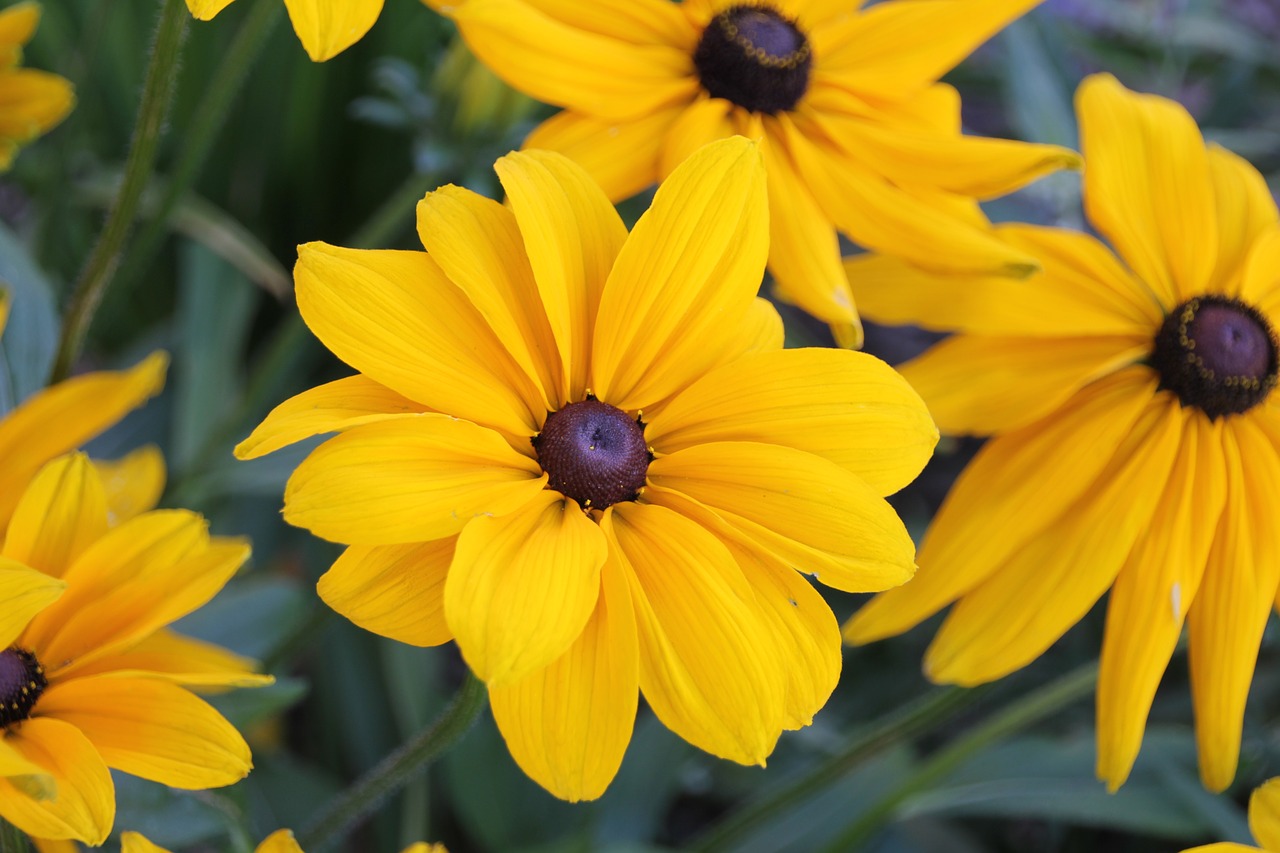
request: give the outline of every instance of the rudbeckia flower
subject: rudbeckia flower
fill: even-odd
[[[371,28],[378,18],[383,7],[383,0],[284,0],[293,28],[312,61],[317,62],[327,61],[359,41]],[[234,0],[187,0],[188,7],[193,17],[203,21],[211,20]]]
[[[1236,771],[1245,705],[1259,644],[1280,583],[1280,399],[1276,394],[1280,316],[1280,217],[1261,175],[1237,155],[1204,142],[1193,119],[1173,101],[1129,92],[1108,75],[1087,78],[1076,95],[1085,166],[1085,212],[1117,254],[1092,237],[1069,231],[1020,225],[1001,226],[999,236],[1042,261],[1045,273],[1029,283],[929,277],[883,256],[851,260],[869,315],[888,322],[914,322],[959,333],[903,367],[945,432],[993,436],[958,480],[921,545],[919,577],[908,587],[879,596],[852,618],[845,635],[857,644],[896,634],[956,601],[926,655],[925,672],[935,680],[971,685],[996,679],[1034,660],[1110,590],[1098,692],[1098,774],[1114,789],[1124,782],[1138,752],[1152,699],[1184,626],[1189,622],[1190,664],[1202,780],[1211,790],[1226,788]]]
[[[295,839],[291,830],[283,829],[271,834],[256,847],[254,853],[303,853],[302,849]],[[121,834],[122,853],[171,853],[165,848],[159,847],[137,832],[126,832]],[[401,853],[448,853],[444,845],[419,842],[405,848]]]
[[[1200,846],[1183,851],[1183,853],[1280,853],[1280,777],[1269,780],[1254,790],[1250,798],[1248,809],[1248,820],[1251,833],[1260,846],[1255,847],[1234,843],[1223,842]]]
[[[69,114],[75,103],[74,90],[69,81],[58,75],[36,70],[16,67],[22,58],[22,48],[33,37],[39,22],[41,9],[36,2],[21,2],[0,11],[0,170],[8,169],[20,146],[55,127]]]
[[[701,145],[737,134],[760,140],[767,167],[771,230],[769,263],[778,295],[830,324],[841,345],[859,346],[862,331],[841,259],[836,231],[869,248],[898,255],[930,269],[1025,276],[1037,267],[1032,256],[990,238],[973,201],[1002,195],[1056,169],[1077,166],[1078,155],[1060,148],[961,135],[959,94],[937,79],[1010,21],[1041,0],[890,0],[861,11],[859,0],[592,0],[431,0],[433,5],[451,14],[471,49],[511,86],[565,110],[532,131],[524,146],[562,152],[581,164],[615,201],[631,196],[666,175]]]
[[[114,789],[109,768],[178,788],[201,789],[231,784],[246,775],[251,766],[248,746],[225,718],[188,689],[263,685],[271,679],[253,673],[251,663],[218,647],[181,636],[165,626],[211,600],[248,556],[249,546],[241,540],[210,537],[201,516],[180,510],[146,512],[111,527],[106,491],[94,466],[80,453],[50,461],[20,497],[0,553],[0,709],[0,817],[36,839],[75,839],[95,846],[105,841],[114,821]]]
[[[667,727],[704,751],[745,764],[764,764],[782,730],[806,726],[832,691],[840,670],[839,632],[830,609],[797,568],[841,590],[878,590],[904,582],[913,574],[913,543],[884,497],[911,481],[930,455],[937,434],[919,398],[895,372],[869,355],[824,349],[782,351],[781,319],[756,295],[768,247],[766,179],[758,145],[737,137],[708,146],[672,173],[630,235],[606,197],[581,168],[553,152],[512,153],[496,164],[510,207],[451,186],[431,193],[418,205],[418,229],[427,253],[353,250],[318,244],[303,245],[295,272],[299,309],[315,335],[359,374],[303,393],[279,406],[236,451],[253,458],[312,434],[343,431],[314,450],[292,475],[285,493],[284,519],[349,547],[319,582],[320,597],[353,622],[378,634],[425,647],[455,639],[468,665],[487,684],[496,721],[520,767],[553,794],[571,801],[599,797],[614,776],[631,735],[639,691]]]

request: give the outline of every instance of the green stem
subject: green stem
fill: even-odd
[[[707,853],[731,849],[744,834],[777,816],[792,806],[825,789],[869,759],[896,744],[928,732],[974,702],[987,691],[986,687],[974,689],[949,688],[933,691],[905,708],[896,710],[877,721],[867,730],[851,740],[846,746],[811,773],[760,801],[749,802],[694,842],[689,849]]]
[[[27,835],[6,821],[0,819],[0,853],[30,853],[31,846]]]
[[[55,382],[67,377],[80,352],[93,317],[117,269],[136,216],[139,204],[154,166],[159,141],[163,133],[167,112],[175,90],[180,58],[190,16],[184,0],[161,0],[161,13],[153,43],[137,118],[118,194],[96,243],[80,274],[66,313],[51,378]]]
[[[1063,709],[1067,705],[1092,693],[1096,689],[1098,663],[1091,662],[1044,686],[1005,707],[1002,711],[937,752],[902,783],[860,815],[826,850],[832,853],[856,850],[889,823],[900,806],[911,797],[936,785],[977,754],[992,745]]]
[[[413,779],[430,763],[463,736],[479,716],[486,703],[487,694],[485,685],[468,672],[466,679],[451,703],[436,721],[398,749],[317,812],[311,823],[298,834],[299,846],[312,853],[334,845],[385,799]]]

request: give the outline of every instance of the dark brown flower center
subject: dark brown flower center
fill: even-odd
[[[0,727],[6,727],[29,718],[31,710],[47,685],[43,667],[32,653],[20,648],[12,647],[0,653]]]
[[[550,487],[577,501],[585,508],[603,509],[615,503],[634,499],[644,485],[651,456],[645,442],[642,424],[619,409],[594,399],[570,404],[549,416],[541,433],[533,439],[539,463],[548,476]]]
[[[807,90],[812,60],[812,51],[806,36],[796,25],[769,6],[742,4],[730,7],[714,17],[703,32],[693,57],[703,87],[711,96],[726,99],[748,110],[770,114],[792,110]]]
[[[1156,337],[1152,361],[1160,376],[1161,387],[1176,393],[1184,406],[1197,406],[1213,419],[1226,415],[1244,413],[1264,400],[1276,384],[1279,366],[1276,334],[1264,316],[1252,306],[1226,296],[1203,296],[1183,303],[1167,316]]]

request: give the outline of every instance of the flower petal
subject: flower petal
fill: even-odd
[[[248,437],[235,448],[236,457],[243,460],[254,459],[301,440],[315,435],[341,431],[363,424],[424,412],[425,407],[363,375],[359,374],[309,389],[276,406]]]
[[[147,445],[117,460],[94,460],[93,465],[105,491],[110,524],[114,525],[156,508],[164,489],[167,474],[162,452],[155,445]]]
[[[573,802],[601,797],[616,774],[631,737],[637,709],[639,690],[639,654],[635,618],[625,575],[615,562],[607,560],[602,569],[600,594],[589,622],[570,648],[547,667],[508,684],[491,686],[489,691],[494,717],[512,754],[524,772],[557,797]]]
[[[439,415],[423,415],[416,418],[385,421],[356,427],[322,444],[300,464],[286,486],[284,520],[329,540],[351,544],[380,545],[427,541],[455,535],[476,515],[504,515],[526,504],[542,490],[545,477],[535,461],[513,450],[499,434],[471,423]]]
[[[1215,144],[1207,146],[1207,156],[1216,204],[1218,232],[1218,252],[1217,267],[1210,277],[1213,287],[1235,293],[1239,285],[1238,277],[1254,242],[1265,231],[1274,227],[1280,218],[1276,203],[1262,174],[1246,160]]]
[[[108,516],[105,492],[93,466],[85,455],[77,453],[58,458],[43,467],[19,500],[6,535],[3,552],[4,556],[55,577],[61,577],[76,558],[108,530]]]
[[[1255,240],[1245,265],[1241,288],[1241,298],[1256,306],[1270,319],[1274,329],[1280,317],[1280,226],[1271,226]]]
[[[719,441],[749,441],[793,447],[825,458],[856,474],[880,494],[892,494],[915,478],[929,459],[939,436],[922,400],[900,375],[880,360],[866,354],[817,348],[784,350],[749,355],[714,370],[688,386],[647,423],[645,435],[649,444],[665,454],[703,443]]]
[[[0,558],[0,648],[7,648],[14,643],[35,616],[59,598],[66,588],[65,582],[6,558]]]
[[[671,395],[701,373],[731,342],[759,287],[767,251],[767,215],[764,171],[757,146],[735,137],[708,145],[679,167],[660,187],[649,210],[641,217],[618,256],[602,294],[592,350],[593,390],[603,400],[622,409],[637,410]]]
[[[11,66],[21,59],[21,47],[31,40],[38,26],[41,15],[41,6],[33,0],[24,0],[0,11],[0,52],[0,66]]]
[[[5,741],[27,760],[42,768],[53,778],[56,788],[56,797],[36,797],[24,782],[30,777],[0,778],[0,817],[31,836],[50,839],[75,839],[92,846],[102,845],[110,832],[115,814],[114,788],[108,768],[92,743],[74,726],[62,720],[35,716],[7,733]]]
[[[342,52],[359,40],[369,31],[378,18],[383,6],[383,0],[345,0],[339,4],[329,0],[284,0],[295,31],[313,62],[323,62]]]
[[[253,853],[303,853],[292,831],[288,829],[281,829],[274,832],[262,841]]]
[[[666,134],[659,162],[659,174],[664,177],[668,176],[682,163],[704,146],[718,140],[728,138],[740,132],[735,120],[737,109],[729,100],[700,96],[692,103],[684,106]]]
[[[622,121],[597,118],[570,110],[565,110],[553,116],[534,129],[524,142],[523,148],[552,150],[565,155],[584,168],[612,201],[623,201],[659,181],[659,156],[670,128],[683,111],[681,106],[654,111],[650,114]]]
[[[177,788],[199,790],[232,784],[247,775],[252,765],[250,751],[240,734],[215,709],[183,688],[164,681],[106,675],[73,679],[51,685],[40,698],[39,713],[74,725],[89,739],[108,766],[129,774]]]
[[[675,733],[706,752],[743,764],[764,764],[783,728],[787,679],[777,650],[759,639],[771,636],[770,624],[754,600],[754,594],[726,547],[709,532],[669,509],[637,503],[621,503],[607,510],[601,525],[628,580],[639,633],[641,691],[660,720]]]
[[[604,194],[583,169],[558,153],[536,151],[514,152],[498,160],[494,167],[507,194],[546,314],[558,349],[562,380],[556,407],[585,399],[592,334],[604,286],[627,235],[626,227]],[[550,344],[545,358],[554,358]]]
[[[1248,818],[1251,832],[1254,837],[1265,849],[1280,850],[1280,779],[1273,778],[1265,782],[1253,791],[1250,798],[1248,810]]]
[[[124,832],[120,834],[121,853],[172,853],[166,849],[159,847],[137,832]]]
[[[188,9],[196,19],[204,21],[211,20],[235,0],[187,0]]]
[[[599,598],[601,568],[608,550],[597,525],[572,501],[549,489],[522,509],[503,518],[482,517],[471,520],[460,534],[444,588],[445,616],[466,662],[488,684],[508,684],[546,666],[566,652],[583,631]]]
[[[109,673],[118,675],[125,674],[136,677],[158,677],[182,686],[217,688],[264,686],[275,681],[271,676],[259,674],[257,662],[233,653],[219,646],[182,635],[167,629],[161,629],[124,651],[100,657],[89,664],[75,668],[76,678]]]
[[[61,76],[33,69],[6,69],[0,76],[0,138],[21,143],[26,142],[56,126],[69,115],[75,103],[74,86]]]
[[[350,546],[333,564],[317,583],[317,592],[327,605],[360,627],[379,635],[416,646],[438,646],[453,638],[444,618],[444,583],[453,557],[456,538],[450,537],[436,541],[386,546]]]
[[[696,46],[698,34],[676,6],[667,0],[593,0],[588,5],[576,0],[523,0],[526,4],[559,21],[605,37],[637,44],[667,44],[692,52]]]

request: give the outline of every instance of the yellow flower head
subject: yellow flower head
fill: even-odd
[[[187,511],[148,511],[111,526],[107,493],[95,467],[80,453],[46,464],[19,499],[0,552],[0,585],[5,601],[0,620],[0,817],[32,836],[44,839],[76,839],[95,846],[105,841],[114,820],[114,791],[108,767],[178,788],[201,789],[231,784],[246,775],[251,765],[248,747],[233,727],[187,687],[255,686],[271,679],[253,674],[251,663],[214,646],[180,636],[165,626],[203,605],[216,594],[250,554],[244,541],[210,537],[204,519]]]
[[[300,465],[285,490],[285,520],[350,547],[318,584],[327,604],[368,630],[420,646],[456,640],[470,667],[488,684],[495,717],[515,758],[530,776],[562,799],[597,798],[614,776],[630,737],[640,690],[666,726],[709,753],[747,764],[763,763],[782,730],[806,725],[832,692],[840,667],[838,630],[827,604],[793,566],[840,590],[867,591],[898,585],[913,573],[913,544],[884,497],[911,481],[930,455],[937,434],[920,400],[898,375],[873,357],[837,350],[781,350],[781,321],[771,305],[755,297],[767,253],[765,174],[758,145],[738,137],[707,146],[672,173],[630,235],[601,190],[580,167],[560,155],[536,151],[509,154],[496,164],[510,207],[451,186],[431,193],[418,205],[419,234],[429,253],[349,250],[318,244],[303,245],[295,272],[300,311],[322,342],[360,372],[282,403],[236,451],[251,458],[313,434],[342,430]]]
[[[994,435],[956,484],[922,544],[920,577],[907,588],[877,597],[846,626],[848,639],[864,642],[899,633],[958,599],[928,652],[925,670],[937,680],[972,685],[1000,677],[1035,659],[1111,589],[1098,692],[1098,773],[1113,789],[1124,782],[1138,751],[1151,701],[1185,623],[1190,625],[1190,661],[1202,779],[1213,790],[1227,786],[1236,770],[1244,708],[1262,632],[1280,585],[1280,399],[1275,395],[1280,317],[1280,216],[1263,179],[1249,164],[1218,146],[1206,146],[1192,118],[1173,101],[1129,92],[1108,75],[1085,80],[1076,98],[1085,160],[1085,205],[1092,223],[1112,243],[1116,256],[1091,236],[1017,224],[997,229],[1007,242],[1041,258],[1044,275],[1021,286],[979,276],[961,281],[924,276],[891,259],[870,257],[849,261],[870,316],[889,322],[912,322],[961,332],[903,368],[946,432]]]
[[[1200,846],[1183,851],[1183,853],[1280,853],[1280,776],[1267,781],[1254,790],[1250,798],[1248,809],[1248,820],[1251,832],[1259,847],[1254,847],[1228,842],[1223,842]]]
[[[383,7],[383,0],[284,0],[293,28],[312,61],[317,62],[327,61],[359,41],[372,27],[377,20]],[[211,20],[220,12],[231,4],[234,0],[187,0],[188,8],[194,17],[203,21]]]
[[[431,5],[451,13],[472,50],[512,86],[565,110],[535,129],[524,145],[562,152],[586,168],[614,201],[631,196],[666,175],[702,144],[737,134],[760,140],[767,168],[772,246],[768,261],[780,296],[830,324],[841,344],[857,346],[862,339],[858,315],[840,259],[837,231],[870,248],[899,255],[930,269],[1025,275],[1036,269],[1034,258],[991,237],[974,202],[1014,190],[1048,171],[1078,165],[1077,155],[1064,149],[961,135],[959,94],[937,80],[991,35],[1041,0],[889,0],[862,11],[856,0],[545,0],[431,0]]]
[[[0,170],[8,169],[20,146],[58,125],[71,111],[75,103],[74,90],[69,81],[55,74],[17,67],[22,57],[22,48],[33,37],[40,18],[40,5],[34,2],[21,2],[0,11]]]
[[[281,829],[271,834],[256,847],[254,853],[303,853],[291,830]],[[165,848],[159,847],[137,832],[123,832],[121,836],[122,853],[171,853]],[[419,842],[405,848],[401,853],[449,853],[443,844],[430,844]]]

